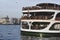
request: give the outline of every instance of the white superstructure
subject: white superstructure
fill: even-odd
[[[27,7],[23,7],[22,13],[23,11],[23,16],[21,18],[21,31],[26,31],[33,32],[37,32],[50,33],[60,33],[60,5],[49,3],[43,3],[39,4],[35,5],[37,6]]]

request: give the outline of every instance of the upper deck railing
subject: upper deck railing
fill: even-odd
[[[58,10],[60,10],[60,5],[48,3],[43,3],[39,4],[35,5],[37,6],[27,7],[23,7],[22,10],[35,10],[46,9]]]
[[[24,16],[22,17],[21,18],[21,19],[25,19],[29,20],[32,19],[43,20],[48,20],[52,18],[54,16],[35,16],[27,17],[29,16]]]

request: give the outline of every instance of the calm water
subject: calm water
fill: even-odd
[[[45,38],[41,37],[43,38],[39,37],[29,36],[21,36],[22,38],[22,40],[60,40],[60,37],[51,37]]]
[[[44,38],[31,36],[23,36],[19,33],[21,33],[20,30],[20,25],[0,25],[0,40],[60,40],[60,37],[52,37]]]
[[[20,40],[20,25],[0,25],[0,40]]]

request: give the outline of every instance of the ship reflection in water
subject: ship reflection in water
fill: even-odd
[[[60,40],[60,37],[41,37],[43,38],[39,37],[29,36],[21,36],[22,40]]]
[[[21,39],[24,40],[60,40],[60,33],[40,33],[32,32],[28,32],[24,31],[26,32],[22,31],[21,32]]]

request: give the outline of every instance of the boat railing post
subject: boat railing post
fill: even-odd
[[[29,28],[30,31],[31,29],[32,22],[28,22]]]
[[[42,40],[43,36],[41,32],[40,35],[40,40]]]

